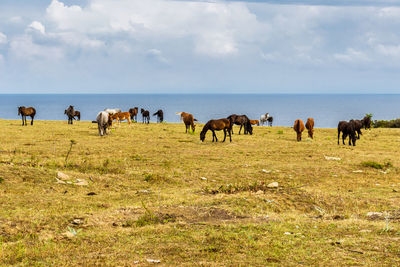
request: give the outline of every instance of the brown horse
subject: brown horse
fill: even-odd
[[[301,119],[297,119],[294,124],[293,129],[296,131],[297,135],[297,141],[301,141],[302,133],[304,130],[305,129],[303,121]]]
[[[230,143],[232,141],[231,136],[231,127],[232,129],[231,121],[227,119],[220,119],[216,120],[211,120],[206,123],[202,130],[200,134],[200,140],[203,142],[205,140],[206,132],[209,130],[211,130],[213,134],[213,141],[211,142],[214,142],[214,137],[216,142],[218,142],[217,135],[216,137],[215,131],[218,131],[223,130],[224,132],[224,140],[221,142],[225,142],[226,138],[227,132],[228,131],[230,139]]]
[[[198,120],[194,118],[192,114],[184,112],[179,112],[181,113],[176,113],[176,115],[180,115],[181,116],[181,120],[184,122],[187,134],[188,130],[190,131],[190,127],[191,127],[193,132],[195,132],[195,127],[194,121],[196,121]]]
[[[364,130],[369,129],[371,128],[371,117],[369,116],[365,116],[361,121],[363,126],[366,129]]]
[[[314,127],[314,119],[312,118],[308,118],[305,127],[306,125],[307,131],[308,129],[308,134],[311,139],[313,139]]]
[[[342,131],[342,137],[343,145],[345,145],[345,140],[349,135],[349,145],[351,145],[355,146],[356,144],[356,131],[353,119],[352,121],[349,122],[345,121],[340,121],[338,124],[338,129],[337,127],[338,133],[338,146],[339,144],[340,134]]]
[[[77,117],[78,119],[78,121],[80,121],[81,115],[80,111],[75,110],[74,113],[74,117]]]
[[[131,124],[130,115],[130,113],[128,112],[117,112],[119,113],[111,114],[110,113],[111,125],[112,127],[112,122],[115,120],[119,121],[118,122],[118,124],[119,126],[121,121],[126,119],[127,120],[129,124]]]
[[[64,115],[65,113],[68,117],[68,124],[73,124],[73,120],[76,118],[74,118],[75,114],[75,111],[73,106],[71,105],[64,111]]]
[[[259,120],[250,120],[251,125],[255,125],[259,126]]]
[[[36,112],[35,108],[31,107],[25,108],[27,107],[22,106],[20,107],[18,107],[18,115],[21,115],[22,119],[22,123],[23,127],[25,125],[26,127],[27,123],[26,120],[26,116],[30,116],[31,118],[31,125],[33,125],[34,118],[36,114]]]
[[[137,121],[138,107],[134,107],[134,108],[129,109],[130,117],[130,119],[135,121],[136,123]]]

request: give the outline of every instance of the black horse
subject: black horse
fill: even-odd
[[[371,117],[369,116],[365,116],[361,121],[363,126],[366,129],[364,130],[369,129],[371,128]]]
[[[271,117],[270,115],[267,119],[267,121],[268,125],[272,127],[273,119],[272,115]]]
[[[362,130],[363,124],[361,120],[350,120],[350,122],[352,122],[354,126],[354,129],[357,133],[357,139],[360,139],[360,135],[362,135],[361,128]]]
[[[339,146],[340,132],[342,132],[342,135],[343,145],[345,145],[345,140],[348,135],[349,137],[349,145],[353,144],[354,147],[356,144],[356,132],[355,128],[354,121],[347,122],[345,121],[340,121],[338,124],[338,144]]]
[[[143,122],[144,123],[145,123],[149,124],[150,118],[150,114],[148,110],[144,110],[142,107],[141,111]]]
[[[229,116],[228,115],[227,119],[230,120],[232,126],[231,129],[232,135],[233,133],[233,124],[240,125],[239,135],[241,132],[242,127],[244,127],[244,134],[248,134],[248,132],[251,136],[253,132],[252,124],[251,126],[250,119],[245,115],[239,115],[233,114]]]
[[[64,111],[64,115],[65,113],[68,117],[68,124],[73,124],[73,121],[75,118],[74,119],[75,115],[75,111],[73,106],[71,105]]]
[[[157,122],[162,123],[163,121],[163,117],[164,119],[163,114],[163,112],[160,108],[158,111],[153,114],[153,116],[157,116]]]

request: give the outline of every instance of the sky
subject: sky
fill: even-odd
[[[254,1],[112,0],[0,0],[0,93],[323,93],[400,93],[400,0],[318,0]]]

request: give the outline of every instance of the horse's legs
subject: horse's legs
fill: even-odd
[[[213,132],[213,140],[214,142],[214,138],[215,136],[215,141],[218,142],[218,140],[214,130],[210,130]]]
[[[243,125],[243,124],[241,124],[240,127],[239,132],[239,136]]]
[[[27,122],[26,115],[24,115],[25,126],[27,126]]]
[[[342,132],[342,137],[343,145],[345,145],[345,139],[347,136],[347,134],[343,133]]]
[[[224,138],[222,142],[225,142],[227,133],[225,128],[224,131]]]
[[[35,116],[31,116],[31,125],[33,125],[34,117]]]

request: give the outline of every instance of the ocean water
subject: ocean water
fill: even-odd
[[[373,113],[373,119],[388,119],[400,118],[400,95],[341,95],[337,94],[331,95],[321,95],[267,94],[259,95],[249,94],[219,94],[207,95],[201,94],[197,95],[153,94],[114,94],[110,95],[100,94],[48,94],[14,95],[0,95],[0,119],[21,119],[17,114],[17,106],[35,106],[37,113],[36,120],[67,120],[64,110],[71,104],[81,112],[81,120],[94,120],[98,112],[108,108],[119,108],[126,111],[135,106],[146,109],[153,113],[160,109],[164,110],[164,119],[168,122],[179,122],[179,117],[174,113],[183,111],[191,113],[201,122],[206,122],[211,119],[223,118],[233,114],[245,114],[251,119],[259,119],[261,114],[268,112],[274,117],[274,126],[292,126],[294,121],[299,118],[305,120],[309,117],[315,118],[315,127],[324,128],[335,128],[339,120],[348,120],[354,118],[360,119],[367,113]],[[151,116],[151,122],[155,122],[156,118]],[[140,113],[138,120],[141,121]]]

